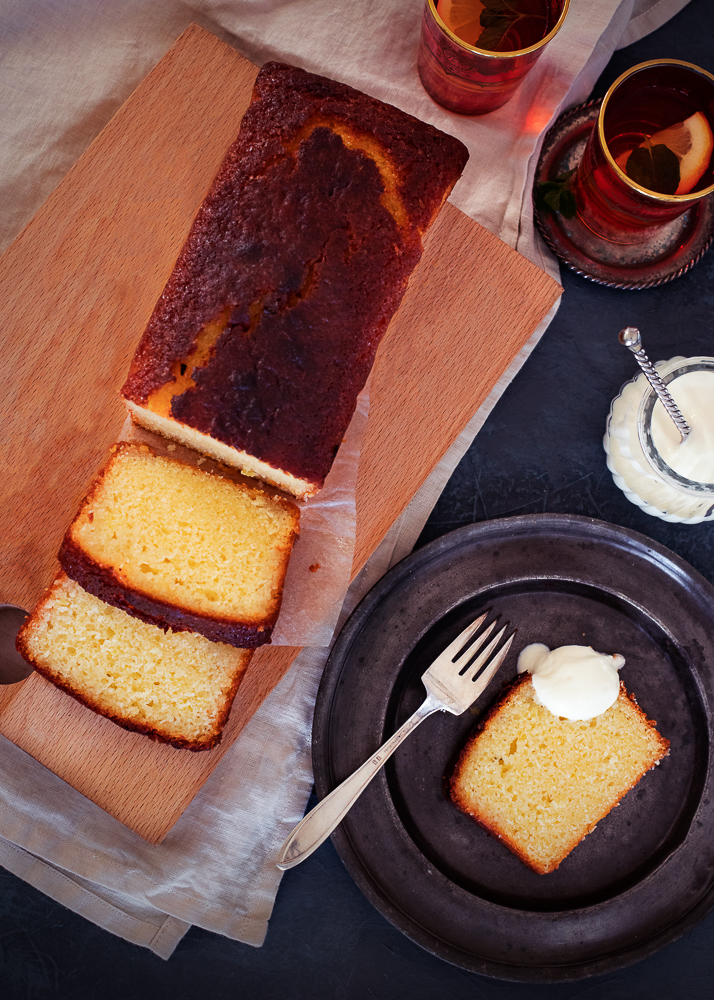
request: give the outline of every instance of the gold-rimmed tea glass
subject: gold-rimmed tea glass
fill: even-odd
[[[635,182],[615,161],[626,151],[637,147],[644,139],[672,125],[683,121],[698,111],[703,112],[714,132],[714,75],[690,63],[663,59],[639,64],[622,74],[612,85],[603,99],[595,126],[588,139],[583,156],[572,183],[579,220],[596,236],[616,244],[639,244],[655,238],[661,228],[681,215],[702,198],[714,192],[714,162],[710,164],[694,190],[686,194],[665,194],[651,190]]]
[[[438,13],[436,0],[425,0],[418,57],[418,71],[423,85],[432,98],[447,109],[464,114],[483,114],[499,108],[511,98],[523,79],[541,55],[545,47],[561,28],[569,8],[569,0],[533,0],[542,6],[544,19],[544,36],[526,48],[499,52],[482,49],[464,42],[446,24]]]

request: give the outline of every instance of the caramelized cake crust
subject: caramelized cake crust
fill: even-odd
[[[323,484],[372,365],[377,348],[422,251],[421,238],[463,169],[468,154],[462,143],[396,109],[341,84],[283,64],[269,63],[261,71],[239,133],[198,213],[189,236],[137,350],[123,393],[137,422],[277,484],[298,496],[313,495]]]

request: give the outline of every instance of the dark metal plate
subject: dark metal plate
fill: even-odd
[[[599,284],[622,289],[646,289],[669,282],[685,274],[699,261],[714,240],[714,195],[710,195],[695,204],[679,218],[663,226],[656,236],[641,244],[623,245],[612,243],[595,235],[577,216],[572,219],[534,207],[534,217],[541,234],[555,254],[576,273]],[[556,178],[579,165],[588,138],[596,122],[601,101],[595,100],[571,109],[560,117],[545,136],[535,175],[534,191],[541,182]]]
[[[710,762],[714,677],[714,588],[681,559],[643,535],[589,518],[544,514],[477,523],[442,537],[399,563],[366,597],[343,628],[328,662],[317,700],[313,740],[313,759],[318,797],[322,797],[375,751],[424,698],[420,677],[430,662],[477,613],[491,606],[520,629],[508,659],[470,714],[432,716],[411,736],[372,783],[332,838],[351,876],[372,903],[401,931],[437,956],[473,972],[514,981],[555,982],[606,972],[640,960],[678,937],[714,907],[714,800]],[[554,647],[575,642],[627,656],[621,677],[671,744],[670,756],[645,777],[552,874],[539,877],[444,798],[442,781],[476,719],[515,675],[517,654],[526,644],[538,641]]]

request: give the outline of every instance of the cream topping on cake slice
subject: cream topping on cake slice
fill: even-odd
[[[538,702],[558,717],[577,721],[595,718],[609,709],[617,699],[620,689],[618,670],[625,664],[625,658],[619,654],[610,655],[598,652],[588,646],[568,645],[551,650],[543,643],[533,643],[523,648],[518,659],[518,673],[531,672],[533,688]]]

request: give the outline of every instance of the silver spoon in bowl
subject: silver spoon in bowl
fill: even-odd
[[[675,402],[658,372],[649,359],[642,346],[640,331],[634,327],[627,327],[619,332],[619,342],[633,353],[645,376],[656,393],[680,433],[683,442],[692,430]]]
[[[0,604],[0,685],[13,684],[23,680],[32,673],[33,669],[16,650],[15,641],[18,633],[26,618],[28,613],[18,606],[10,604]]]

